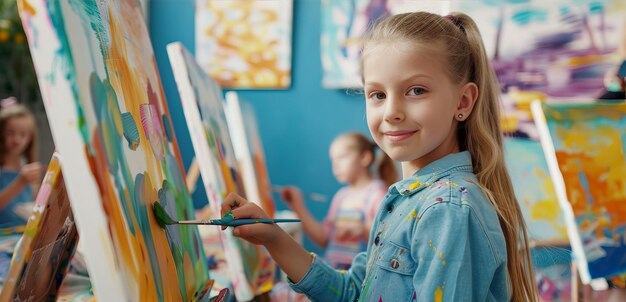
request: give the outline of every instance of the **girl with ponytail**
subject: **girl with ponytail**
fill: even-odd
[[[391,185],[380,206],[371,230],[367,251],[356,255],[349,272],[337,271],[303,249],[276,225],[259,225],[236,227],[232,234],[265,246],[277,263],[292,281],[291,287],[316,301],[536,301],[537,297],[529,254],[525,224],[504,163],[502,137],[499,121],[499,87],[488,60],[478,28],[471,18],[461,12],[444,16],[423,12],[414,12],[387,17],[375,25],[366,39],[362,53],[362,74],[368,127],[376,144],[395,161],[401,161],[403,180]],[[225,213],[231,209],[237,218],[266,218],[261,209],[233,194],[226,199],[221,210]]]

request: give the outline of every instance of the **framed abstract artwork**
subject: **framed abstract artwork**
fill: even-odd
[[[195,32],[196,56],[198,62],[208,74],[224,88],[237,89],[288,89],[291,84],[291,44],[293,4],[293,0],[196,0]]]

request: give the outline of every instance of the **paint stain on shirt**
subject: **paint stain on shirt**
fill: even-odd
[[[442,302],[443,300],[443,291],[441,287],[437,287],[434,293],[434,301],[437,302]]]

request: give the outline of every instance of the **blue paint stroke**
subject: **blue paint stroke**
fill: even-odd
[[[135,120],[130,112],[126,112],[121,114],[122,123],[123,127],[123,133],[128,143],[128,147],[132,150],[135,151],[140,143],[140,139],[138,129]]]

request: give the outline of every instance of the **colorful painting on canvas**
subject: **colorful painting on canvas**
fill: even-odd
[[[171,43],[167,48],[174,75],[181,97],[182,106],[199,167],[212,211],[212,218],[220,218],[220,209],[223,200],[229,192],[236,192],[245,197],[244,184],[245,182],[241,175],[224,109],[221,88],[215,81],[206,75],[190,53],[179,43]],[[223,232],[217,227],[202,230],[206,253],[217,264],[213,271],[214,275],[221,273],[223,278],[230,277],[237,299],[243,301],[251,299],[255,296],[267,292],[273,287],[274,264],[269,256],[262,248],[232,236],[230,228]],[[218,284],[220,279],[215,277]],[[221,241],[221,245],[215,244]],[[219,241],[216,237],[221,237]],[[224,263],[228,266],[220,265]]]
[[[38,193],[36,197],[33,210],[21,239],[15,249],[10,268],[0,295],[0,301],[29,301],[54,300],[67,272],[69,262],[74,253],[78,240],[78,236],[59,163],[59,154],[55,153],[51,160]]]
[[[619,59],[613,55],[625,33],[626,4],[622,0],[576,1],[457,1],[383,0],[359,0],[353,1],[327,0],[322,2],[322,31],[321,50],[324,75],[323,86],[330,88],[361,87],[359,65],[362,37],[371,23],[384,16],[413,11],[427,11],[444,15],[451,11],[459,11],[470,15],[477,23],[497,75],[505,90],[537,91],[555,97],[589,97],[599,93],[603,87],[603,74]]]
[[[525,138],[505,137],[505,159],[508,171],[512,181],[515,193],[522,210],[528,229],[529,239],[539,244],[543,242],[567,242],[568,238],[563,214],[560,208],[540,142]]]
[[[64,158],[62,170],[75,219],[88,253],[84,254],[96,298],[105,301],[172,301],[207,300],[210,281],[197,227],[168,226],[164,229],[159,227],[152,212],[152,204],[159,201],[176,220],[194,219],[194,210],[183,180],[182,162],[174,133],[147,29],[136,0],[106,1],[19,0],[19,10],[29,44],[55,144]]]
[[[626,171],[626,104],[611,104],[599,103],[560,105],[541,104],[538,102],[533,104],[533,114],[537,123],[559,201],[566,214],[565,218],[572,248],[579,267],[581,278],[586,285],[592,279],[610,277],[626,273],[626,234],[626,181],[624,177]]]
[[[222,87],[234,89],[286,89],[290,87],[291,81],[291,56],[292,0],[196,0],[196,31],[195,38],[196,48],[195,53],[198,62],[210,76],[218,82]]]
[[[237,92],[231,91],[226,93],[227,115],[227,119],[233,140],[233,144],[236,156],[238,160],[248,199],[257,203],[267,212],[269,216],[274,218],[275,208],[272,196],[272,189],[266,164],[262,142],[261,138],[258,131],[258,126],[253,108],[251,104],[245,101],[240,101]]]

